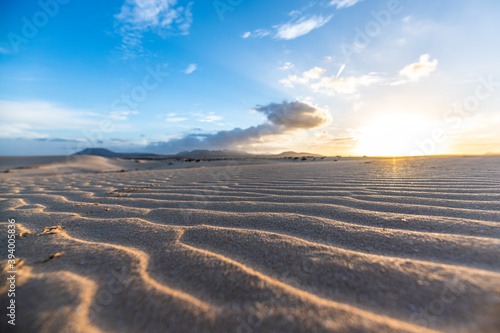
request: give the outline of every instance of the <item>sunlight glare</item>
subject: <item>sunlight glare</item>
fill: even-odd
[[[379,119],[365,127],[359,129],[360,133],[358,137],[358,154],[370,156],[410,156],[415,149],[415,141],[418,137],[419,133],[422,129],[423,123],[420,116],[408,114],[393,114]]]

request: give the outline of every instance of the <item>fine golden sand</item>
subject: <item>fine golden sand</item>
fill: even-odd
[[[2,222],[2,278],[7,271],[7,218],[16,218],[16,254],[19,259],[16,286],[16,331],[21,332],[355,332],[500,332],[500,157],[440,157],[383,159],[355,158],[319,161],[218,161],[214,163],[199,163],[196,168],[184,168],[177,162],[165,169],[146,170],[147,163],[125,162],[89,157],[90,166],[68,165],[55,175],[45,167],[29,167],[34,173],[3,173],[0,177]],[[2,279],[1,304],[7,304],[7,284]],[[3,309],[0,327],[3,331],[10,329]]]

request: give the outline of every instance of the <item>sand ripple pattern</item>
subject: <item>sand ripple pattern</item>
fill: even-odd
[[[17,239],[17,255],[25,261],[20,269],[17,294],[19,329],[24,332],[350,332],[500,332],[500,159],[496,157],[433,158],[405,159],[345,159],[335,162],[247,165],[231,162],[225,167],[77,174],[15,178],[0,177],[2,222],[13,216],[17,221],[17,231],[30,233]],[[65,226],[51,233],[43,232],[47,226]],[[6,300],[6,285],[2,285],[2,303]],[[55,252],[63,255],[50,258]]]

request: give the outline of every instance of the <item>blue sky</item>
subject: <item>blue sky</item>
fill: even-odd
[[[119,151],[147,151],[166,154],[195,149],[239,149],[254,152],[306,151],[334,155],[395,155],[500,152],[500,47],[498,41],[500,3],[492,0],[468,1],[379,0],[271,1],[227,0],[213,1],[147,0],[91,1],[44,0],[1,3],[0,44],[0,155],[31,155],[68,154],[87,147],[104,147]]]

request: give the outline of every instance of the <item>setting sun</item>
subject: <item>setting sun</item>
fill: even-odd
[[[358,144],[358,154],[370,156],[406,156],[411,155],[415,150],[415,143],[425,124],[423,122],[420,116],[407,114],[394,114],[383,117],[366,126],[359,129]]]

